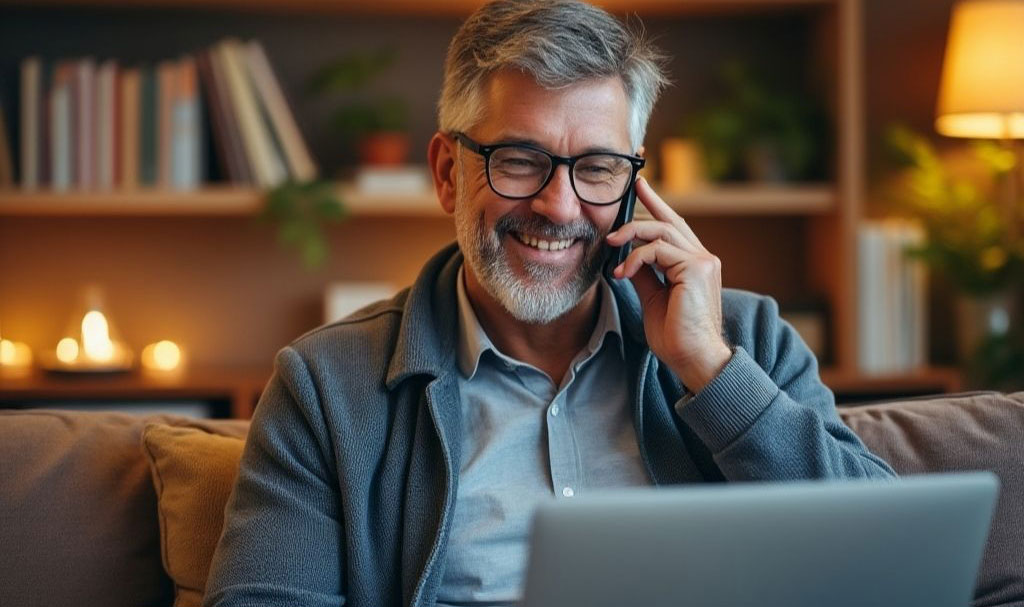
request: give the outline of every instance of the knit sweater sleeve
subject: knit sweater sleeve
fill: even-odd
[[[301,605],[313,607],[342,605],[343,537],[330,437],[320,408],[317,393],[304,362],[295,351],[287,347],[278,354],[275,371],[256,408],[233,491],[225,512],[225,525],[209,575],[204,603],[207,607]]]
[[[724,308],[726,337],[732,342],[733,355],[719,375],[699,393],[676,403],[676,413],[700,438],[711,452],[717,465],[728,480],[775,480],[824,478],[893,477],[895,473],[882,459],[870,453],[862,442],[838,417],[832,392],[820,381],[816,359],[793,328],[779,316],[774,299],[733,291]]]

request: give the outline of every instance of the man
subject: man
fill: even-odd
[[[450,44],[440,105],[440,129],[429,144],[429,161],[439,202],[456,220],[458,241],[428,262],[412,288],[338,323],[312,331],[279,353],[275,371],[255,414],[206,593],[208,605],[509,605],[520,597],[530,512],[541,499],[569,499],[595,488],[723,481],[889,476],[893,473],[841,423],[809,351],[768,298],[720,288],[720,263],[642,178],[635,183],[637,198],[654,219],[634,221],[608,233],[641,159],[644,128],[663,79],[658,56],[644,41],[599,9],[570,0],[501,0],[483,7],[467,20]],[[607,250],[634,240],[636,246],[609,282],[600,276]]]

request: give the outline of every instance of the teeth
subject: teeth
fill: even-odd
[[[569,239],[553,241],[542,240],[532,236],[523,234],[517,234],[517,238],[526,245],[543,250],[557,251],[565,249],[572,245],[574,239]]]

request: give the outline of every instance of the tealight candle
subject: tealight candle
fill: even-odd
[[[7,377],[16,376],[20,376],[28,373],[31,367],[32,361],[32,353],[30,348],[24,343],[5,339],[0,339],[0,374]]]
[[[162,340],[148,345],[142,350],[141,363],[144,369],[152,372],[169,373],[182,369],[184,361],[184,354],[181,348],[174,341]]]

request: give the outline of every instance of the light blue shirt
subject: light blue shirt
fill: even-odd
[[[580,351],[559,383],[537,368],[500,353],[484,332],[466,295],[462,269],[457,280],[459,327],[459,381],[464,431],[458,491],[444,575],[436,604],[440,607],[513,604],[520,599],[527,558],[529,522],[535,507],[541,500],[570,499],[593,489],[651,484],[639,452],[628,401],[629,391],[618,310],[611,288],[601,279],[598,322],[586,346]]]

